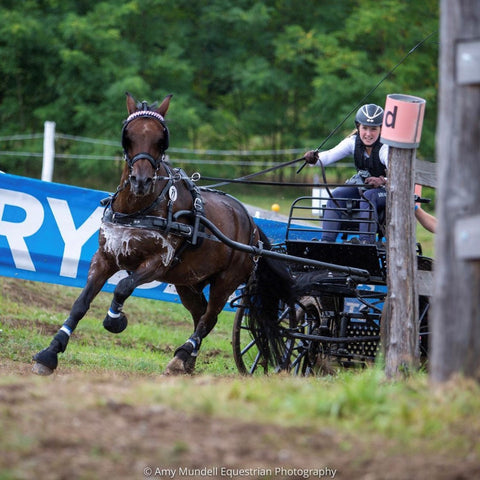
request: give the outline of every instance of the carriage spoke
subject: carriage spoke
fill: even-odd
[[[261,365],[260,361],[262,358],[262,356],[260,352],[257,352],[257,353],[251,367],[250,368],[249,373],[252,374],[256,371],[258,366]],[[265,372],[265,374],[267,370],[266,368],[263,364]]]
[[[241,354],[242,356],[246,354],[252,347],[256,345],[256,341],[254,340],[253,340],[247,344],[241,351]]]

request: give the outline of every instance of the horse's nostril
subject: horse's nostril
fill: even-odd
[[[153,181],[153,177],[148,177],[144,178],[143,176],[130,175],[130,182],[133,192],[137,195],[143,195],[147,193],[152,189]]]

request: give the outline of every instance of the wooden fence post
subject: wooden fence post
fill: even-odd
[[[382,130],[382,142],[389,145],[389,155],[387,201],[387,283],[388,291],[384,315],[382,319],[385,360],[385,372],[388,378],[405,375],[418,366],[419,360],[419,352],[418,297],[416,285],[416,276],[417,272],[414,206],[415,162],[415,152],[420,140],[425,104],[424,99],[403,95],[388,95],[387,99]]]
[[[436,252],[433,313],[431,318],[432,330],[430,376],[433,382],[444,382],[457,373],[480,380],[480,304],[478,297],[480,286],[480,192],[479,184],[480,172],[479,152],[480,148],[479,118],[480,106],[480,2],[476,0],[442,0],[440,6],[440,79],[437,142],[438,174],[439,179],[436,211],[438,219],[435,248]]]
[[[387,286],[388,290],[385,315],[382,320],[386,322],[384,329],[385,373],[389,378],[407,374],[418,366],[419,356],[418,296],[416,286],[416,242],[415,237],[416,221],[414,215],[414,164],[415,150],[390,147],[387,198]]]

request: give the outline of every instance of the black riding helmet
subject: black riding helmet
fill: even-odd
[[[383,122],[384,110],[379,106],[375,104],[366,104],[361,107],[357,112],[355,119],[355,123],[357,127],[361,124],[361,125],[374,126],[382,126]]]

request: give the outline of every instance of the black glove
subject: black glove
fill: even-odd
[[[318,160],[318,151],[316,150],[312,150],[305,153],[304,158],[307,164],[315,164]]]

